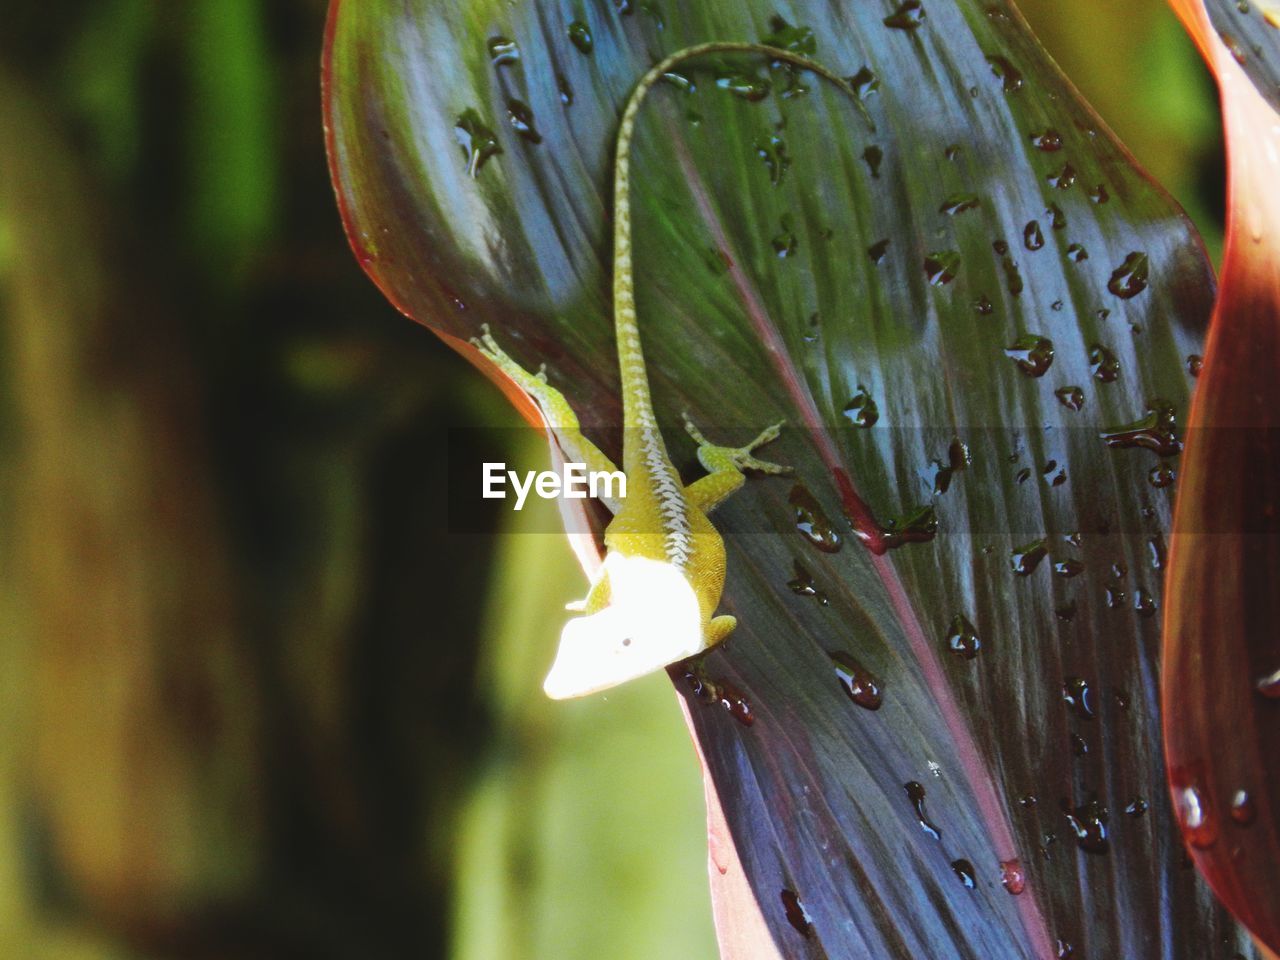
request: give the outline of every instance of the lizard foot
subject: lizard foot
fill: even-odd
[[[698,454],[700,462],[709,470],[730,466],[740,471],[753,470],[768,474],[785,474],[791,472],[791,467],[765,461],[753,456],[753,451],[777,438],[780,434],[783,423],[775,424],[765,429],[752,441],[741,447],[726,447],[715,444],[706,438],[686,412],[684,422],[686,430],[699,446]]]
[[[504,351],[491,334],[488,323],[481,325],[481,336],[470,338],[470,342],[483,356],[502,370],[528,393],[540,402],[546,401],[552,405],[558,401],[563,402],[561,395],[549,386],[545,363],[540,365],[537,371],[530,372],[522,367],[509,355]]]
[[[469,343],[474,346],[489,360],[502,367],[504,363],[514,365],[513,361],[501,348],[491,334],[489,324],[485,323],[481,325],[481,337],[470,337]]]

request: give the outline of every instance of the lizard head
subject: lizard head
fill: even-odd
[[[609,577],[610,605],[595,613],[569,620],[562,632],[556,659],[544,683],[544,690],[553,700],[577,697],[607,689],[698,653],[705,648],[698,598],[683,571],[668,562],[612,552],[605,560],[603,575]]]

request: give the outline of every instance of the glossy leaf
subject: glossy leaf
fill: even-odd
[[[1280,174],[1280,117],[1250,81],[1229,47],[1210,32],[1203,11],[1188,1],[1180,9],[1205,51],[1220,83],[1230,164],[1227,239],[1220,291],[1204,353],[1200,383],[1190,415],[1170,558],[1165,629],[1164,698],[1170,705],[1164,729],[1173,798],[1197,865],[1220,897],[1265,945],[1280,952],[1280,757],[1275,749],[1280,740],[1280,600],[1274,587],[1280,572],[1280,384],[1276,375],[1280,352],[1280,197],[1274,189]]]
[[[1240,935],[1182,858],[1160,758],[1156,616],[1176,433],[1214,284],[1198,240],[1167,196],[1145,179],[1045,56],[1011,7],[980,3],[794,4],[781,13],[766,3],[596,4],[351,0],[332,4],[327,69],[331,161],[348,231],[360,262],[401,309],[450,338],[472,336],[484,322],[526,366],[544,361],[592,433],[616,456],[619,410],[609,302],[609,157],[620,108],[635,79],[662,54],[710,38],[804,43],[841,74],[855,77],[876,132],[839,90],[746,56],[692,63],[647,103],[638,126],[632,179],[639,311],[658,412],[677,463],[693,472],[693,447],[678,428],[680,410],[725,437],[783,418],[790,426],[768,455],[796,467],[794,480],[753,478],[716,516],[731,551],[724,608],[741,622],[728,644],[676,676],[733,846],[714,853],[718,918],[764,915],[773,945],[720,928],[725,956],[1048,957],[1207,957]]]

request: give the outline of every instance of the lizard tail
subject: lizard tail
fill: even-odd
[[[687,60],[711,53],[751,53],[767,55],[771,60],[786,62],[814,72],[847,93],[853,100],[870,129],[874,128],[864,104],[850,83],[826,66],[801,54],[759,43],[727,41],[713,41],[684,48],[665,57],[644,74],[631,93],[623,113],[616,142],[614,199],[613,304],[624,411],[624,423],[644,426],[655,422],[636,316],[632,271],[629,164],[631,143],[637,114],[646,94],[675,66]]]

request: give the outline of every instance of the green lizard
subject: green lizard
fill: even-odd
[[[613,515],[604,535],[606,558],[585,599],[569,607],[584,614],[566,623],[554,664],[543,687],[555,699],[580,696],[606,689],[706,650],[723,640],[737,626],[734,616],[716,614],[726,576],[726,547],[707,514],[745,483],[745,469],[778,475],[788,469],[756,458],[752,451],[778,437],[781,424],[771,426],[744,447],[719,446],[706,439],[686,414],[685,427],[698,444],[697,456],[708,474],[686,487],[672,464],[654,413],[636,317],[632,270],[629,179],[629,157],[636,116],[646,93],[679,62],[704,54],[726,52],[761,53],[818,73],[852,94],[847,82],[820,64],[798,54],[756,43],[712,42],[682,49],[653,66],[638,82],[625,107],[616,141],[614,205],[613,305],[623,404],[625,499],[601,498]],[[607,456],[581,433],[578,418],[563,395],[547,383],[544,371],[529,373],[502,351],[486,326],[473,344],[531,397],[554,433],[567,462],[584,462],[588,471],[617,471]]]

